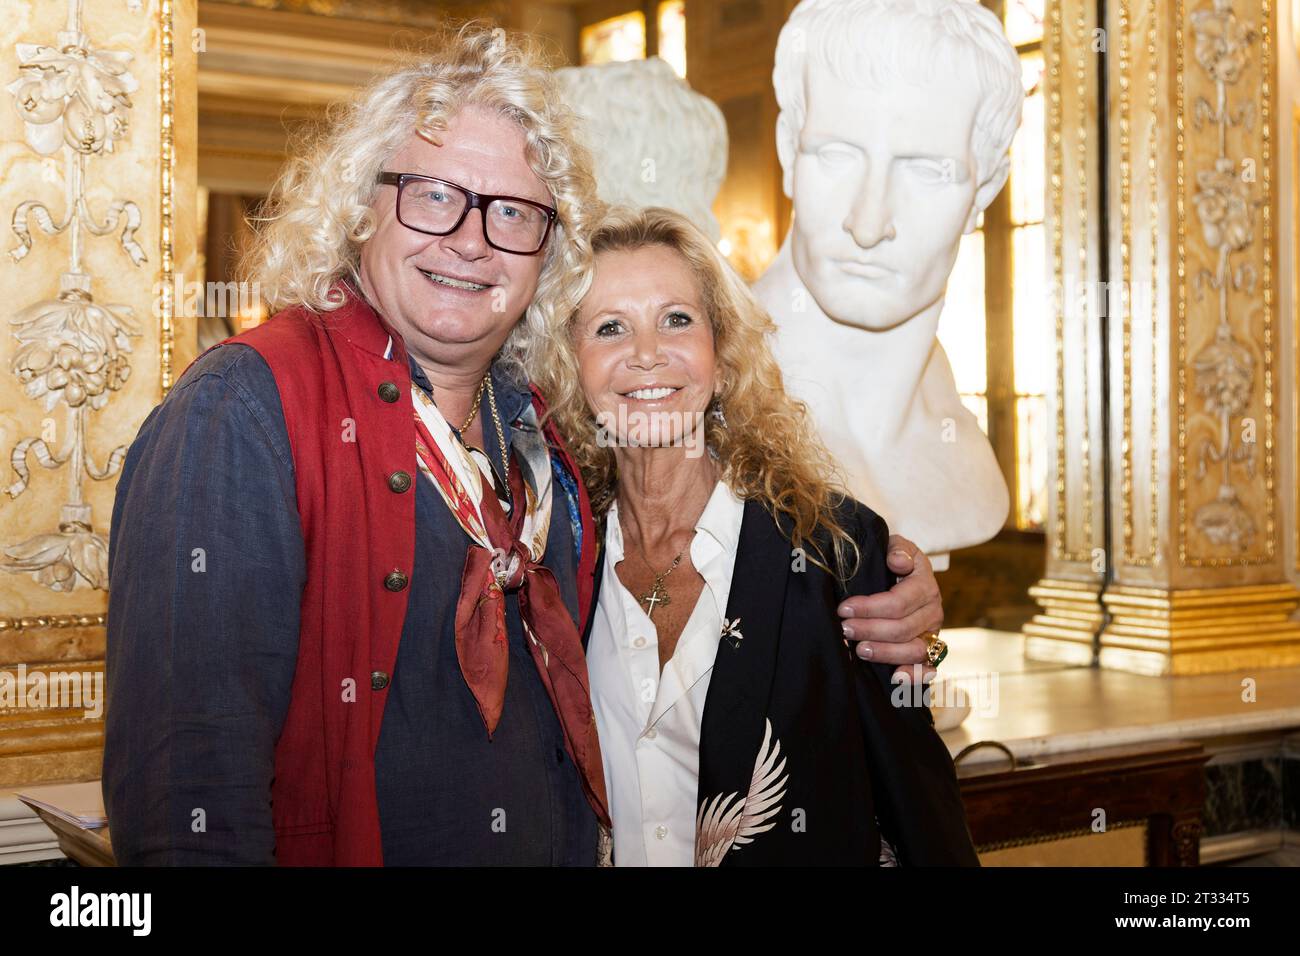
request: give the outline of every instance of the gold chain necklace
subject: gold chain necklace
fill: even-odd
[[[509,457],[506,446],[503,427],[499,415],[490,374],[484,378],[489,399],[489,405],[496,431],[502,456],[505,477],[507,481],[506,491],[509,495]]]
[[[478,411],[484,391],[490,380],[490,369],[481,380],[471,404],[471,408],[468,416],[458,431],[463,434],[470,426]]]
[[[509,458],[504,437],[504,430],[499,415],[489,369],[478,386],[469,415],[457,431],[463,443],[463,434],[471,425],[478,411],[484,392],[488,394],[490,409],[498,438],[507,485],[506,491],[508,496]]]
[[[659,606],[665,606],[671,604],[671,599],[666,589],[665,580],[668,575],[678,567],[687,548],[682,549],[673,560],[669,568],[662,572],[656,572],[646,558],[643,548],[639,544],[637,549],[644,564],[655,576],[651,589],[637,600],[647,605],[647,616],[652,617],[654,610]]]

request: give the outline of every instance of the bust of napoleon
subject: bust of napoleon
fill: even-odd
[[[789,389],[807,403],[854,496],[885,516],[893,530],[912,539],[943,568],[949,551],[987,541],[1003,527],[1010,506],[1007,486],[988,440],[960,399],[949,362],[935,334],[959,244],[1007,181],[1010,143],[1018,126],[1024,97],[1019,60],[995,15],[972,0],[805,0],[794,9],[779,38],[774,74],[778,105],[777,142],[785,193],[793,200],[794,220],[777,256],[753,288],[778,325],[776,349]]]

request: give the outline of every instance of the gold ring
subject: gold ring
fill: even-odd
[[[923,635],[927,645],[926,652],[927,663],[931,666],[937,667],[944,659],[948,652],[948,645],[938,637],[938,631],[932,631]]]

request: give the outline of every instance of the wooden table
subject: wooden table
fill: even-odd
[[[1136,841],[1141,844],[1139,865],[1159,867],[1197,867],[1205,791],[1204,763],[1209,756],[1198,743],[1178,742],[1095,749],[1021,762],[1014,768],[983,763],[968,767],[958,765],[958,776],[972,837],[981,853],[1059,841],[1071,865],[1112,865],[1131,855]],[[1127,840],[1115,840],[1113,848],[1104,848],[1096,837],[1132,827]]]

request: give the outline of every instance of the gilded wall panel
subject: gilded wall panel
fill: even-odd
[[[5,474],[0,502],[0,666],[74,664],[90,673],[102,670],[108,535],[115,485],[126,450],[143,420],[194,354],[194,321],[175,315],[170,289],[187,274],[195,278],[194,0],[7,0],[0,35],[0,145],[0,285],[5,291],[0,339],[0,436]],[[30,744],[64,754],[47,762],[52,773],[65,774],[81,759],[93,773],[94,753],[85,750],[86,721],[53,707],[40,718],[42,734],[28,732],[37,715],[6,710],[0,736],[0,783],[12,776],[3,768],[21,765],[28,780],[42,763]]]

